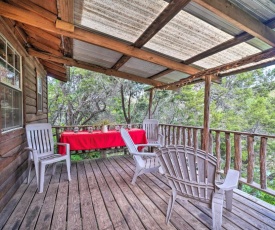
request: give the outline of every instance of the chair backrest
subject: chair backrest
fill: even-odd
[[[156,153],[160,161],[161,166],[164,171],[167,178],[171,187],[177,190],[177,193],[180,195],[207,203],[211,203],[212,195],[215,189],[215,182],[216,164],[217,160],[214,156],[210,155],[206,158],[206,154],[206,152],[198,149],[196,150],[192,147],[177,145],[171,146],[161,147]],[[209,170],[204,170],[207,164],[208,169]],[[207,171],[207,178],[205,172]],[[208,162],[205,164],[206,159]]]
[[[52,128],[51,124],[47,123],[37,123],[33,124],[27,124],[26,127],[26,131],[28,147],[29,147],[38,151],[36,153],[45,155],[54,153],[54,144],[52,132]]]
[[[121,128],[120,131],[122,138],[124,141],[127,147],[130,154],[137,153],[138,153],[138,150],[131,137],[128,132],[128,131],[123,128]],[[133,155],[133,157],[136,162],[137,163],[142,167],[144,167],[145,162],[144,161],[141,156],[135,155]]]
[[[155,142],[158,141],[158,131],[159,123],[157,119],[145,119],[143,122],[143,128],[146,132],[146,136],[149,143],[153,141]]]

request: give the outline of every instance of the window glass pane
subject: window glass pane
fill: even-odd
[[[8,58],[7,59],[8,63],[12,65],[13,67],[14,65],[14,52],[12,48],[8,45],[7,48],[7,56]]]
[[[15,86],[18,88],[20,88],[20,73],[16,70],[15,72],[14,85]]]
[[[19,55],[15,53],[15,67],[19,72],[20,70],[20,56]]]
[[[3,85],[0,85],[1,93],[1,124],[2,122],[1,130],[4,131],[12,129],[18,127],[22,126],[22,93],[19,91]]]
[[[8,73],[8,70],[6,68],[6,64],[0,57],[0,81],[3,82],[6,80],[6,77]]]
[[[15,77],[14,68],[8,65],[8,70],[7,79],[7,83],[11,85],[14,85],[14,79]]]
[[[2,57],[5,61],[6,59],[6,43],[4,39],[0,36],[0,57]]]
[[[37,110],[40,111],[42,110],[43,103],[42,92],[42,79],[43,78],[39,77],[37,79]]]

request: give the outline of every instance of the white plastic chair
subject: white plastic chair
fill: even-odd
[[[239,176],[239,171],[233,170],[228,171],[225,181],[219,185],[215,183],[216,167],[217,158],[212,155],[208,155],[206,158],[206,152],[201,150],[196,150],[192,147],[177,145],[162,147],[156,152],[162,168],[172,190],[172,193],[169,201],[166,218],[166,222],[169,222],[174,204],[177,198],[182,198],[191,199],[211,205],[212,209],[212,229],[221,229],[222,221],[223,202],[224,198],[224,191],[226,194],[226,207],[230,212],[232,208],[233,189],[237,187]],[[207,165],[207,177],[206,174],[205,165]]]
[[[131,137],[128,132],[128,131],[123,128],[121,128],[120,132],[123,139],[127,147],[130,154],[132,154],[135,162],[136,166],[135,172],[131,184],[135,184],[137,177],[145,173],[155,172],[159,170],[160,170],[161,173],[160,165],[157,158],[156,159],[156,154],[152,152],[140,152],[138,151],[138,147],[149,147],[153,145],[149,144],[141,144],[135,145]],[[155,145],[152,146],[156,147]]]
[[[55,163],[64,160],[66,161],[67,170],[68,174],[68,180],[71,181],[70,170],[70,148],[69,144],[63,143],[57,143],[57,145],[61,145],[65,146],[66,150],[66,155],[54,154],[54,144],[51,124],[47,123],[40,123],[36,124],[26,124],[26,131],[28,147],[25,148],[26,151],[29,151],[28,166],[28,184],[30,181],[30,175],[33,162],[34,163],[36,175],[38,189],[39,194],[43,192],[44,183],[45,169],[46,165],[50,164],[54,164],[53,167],[53,175],[55,172]]]
[[[145,119],[143,122],[143,128],[146,132],[146,136],[147,138],[148,144],[153,144],[157,146],[158,147],[160,147],[164,145],[163,135],[159,133],[158,127],[159,129],[159,123],[157,119]]]

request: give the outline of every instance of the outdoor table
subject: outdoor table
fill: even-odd
[[[64,143],[70,143],[70,151],[77,150],[85,150],[102,149],[106,149],[116,147],[121,147],[126,146],[124,142],[119,131],[113,130],[109,130],[108,132],[104,133],[100,131],[94,131],[90,133],[86,131],[80,131],[76,133],[72,131],[66,131],[62,132],[59,142]],[[135,144],[147,144],[147,140],[145,130],[133,128],[133,129],[128,130],[130,135],[133,140]],[[65,154],[65,150],[64,147],[60,146],[59,151],[60,154]]]

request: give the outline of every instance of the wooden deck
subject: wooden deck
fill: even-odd
[[[119,229],[123,230],[128,229],[179,229],[183,230],[194,229],[209,229],[211,225],[211,210],[197,203],[182,200],[176,203],[172,215],[170,225],[165,224],[165,215],[170,192],[164,177],[158,174],[150,174],[141,176],[134,187],[130,183],[134,168],[133,160],[127,156],[119,156],[106,159],[92,160],[76,163],[72,163],[72,181],[68,184],[65,164],[59,164],[55,175],[51,177],[51,168],[48,168],[45,182],[44,193],[40,194],[36,193],[36,180],[34,176],[30,185],[23,183],[12,199],[0,214],[0,229],[69,229]],[[223,224],[223,229],[275,229],[275,207],[252,197],[247,196],[242,192],[238,191],[234,193],[233,209],[232,214],[224,209]]]

